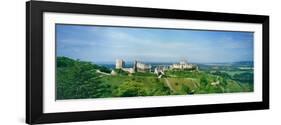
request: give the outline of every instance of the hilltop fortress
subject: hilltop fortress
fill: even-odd
[[[141,72],[151,72],[151,65],[148,65],[143,63],[139,61],[137,61],[135,60],[132,68],[125,68],[125,61],[124,61],[121,59],[117,59],[116,62],[116,67],[114,68],[118,69],[122,69],[122,70],[130,73]]]
[[[116,69],[120,69],[127,72],[131,73],[140,72],[150,72],[154,71],[155,74],[160,74],[158,73],[164,74],[164,71],[169,70],[198,70],[198,66],[197,66],[193,64],[188,64],[186,60],[183,60],[178,63],[173,64],[168,66],[162,65],[155,66],[153,70],[152,67],[152,66],[148,64],[143,63],[139,61],[134,61],[133,67],[129,68],[125,68],[125,61],[121,59],[117,59],[116,62],[115,67]]]
[[[188,64],[186,60],[182,60],[177,64],[173,64],[169,67],[172,69],[181,70],[186,70],[184,69],[189,70],[194,69],[198,69],[198,67],[197,66],[192,64]]]

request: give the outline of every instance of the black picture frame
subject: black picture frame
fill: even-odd
[[[56,2],[28,1],[26,4],[26,123],[31,124],[50,123],[67,122],[110,119],[131,118],[143,117],[162,116],[172,115],[195,114],[202,113],[225,112],[250,110],[269,109],[269,16],[259,15],[235,14],[210,12],[188,11],[179,10],[157,9],[148,8],[128,7],[115,6],[95,5],[86,4],[68,3]],[[262,66],[262,79],[263,77],[262,86],[262,102],[245,102],[239,103],[217,104],[182,106],[163,107],[151,108],[128,109],[97,111],[66,112],[64,113],[43,113],[43,72],[44,74],[43,65],[43,12],[54,12],[66,13],[87,14],[109,15],[122,16],[145,17],[154,18],[177,19],[186,19],[210,21],[237,22],[262,24],[262,61],[263,59]]]

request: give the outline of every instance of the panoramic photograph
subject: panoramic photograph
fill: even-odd
[[[237,93],[254,92],[254,87],[253,36],[253,32],[225,31],[160,28],[136,27],[103,26],[92,25],[56,24],[56,100],[77,99],[129,97],[160,96],[170,96],[181,95],[192,96],[202,94],[220,94]]]

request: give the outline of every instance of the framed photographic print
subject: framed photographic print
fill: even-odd
[[[144,8],[67,3],[52,2],[30,1],[26,3],[26,22],[26,51],[27,70],[26,83],[26,123],[31,124],[79,121],[160,116],[235,111],[269,109],[269,16],[192,11]]]

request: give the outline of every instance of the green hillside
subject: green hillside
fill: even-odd
[[[224,72],[217,72],[211,73],[208,71],[199,71],[195,70],[191,71],[179,71],[169,70],[160,78],[151,72],[141,73],[139,72],[131,74],[121,70],[114,70],[118,75],[111,75],[111,69],[88,62],[78,60],[74,60],[67,57],[57,57],[56,86],[56,99],[75,99],[96,98],[119,97],[149,96],[179,95],[194,94],[222,93],[241,92],[249,92],[253,91],[253,78],[251,73],[244,72],[237,74],[230,75]]]

